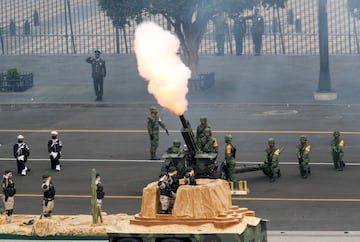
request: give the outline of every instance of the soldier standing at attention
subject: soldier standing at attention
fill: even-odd
[[[6,222],[8,223],[12,223],[11,222],[14,206],[14,196],[16,193],[16,191],[14,181],[12,177],[12,173],[10,170],[6,170],[3,176],[2,184],[3,190],[3,201],[5,209],[6,218]]]
[[[255,56],[259,56],[261,52],[262,42],[262,36],[264,32],[264,21],[263,17],[259,14],[259,9],[255,9],[255,12],[253,16],[251,16],[252,23],[252,27],[251,30],[254,47]]]
[[[24,136],[22,135],[18,135],[17,138],[17,143],[14,144],[13,149],[13,154],[16,160],[17,164],[17,172],[23,176],[26,176],[27,174],[30,170],[26,165],[26,163],[30,154],[30,150],[29,146],[25,143],[24,142]]]
[[[242,55],[243,51],[243,45],[246,32],[246,21],[244,17],[242,16],[236,16],[234,22],[233,31],[235,39],[236,51],[236,55],[238,56]]]
[[[160,126],[166,131],[167,135],[169,135],[168,130],[167,130],[165,125],[157,114],[157,108],[153,106],[150,109],[150,115],[147,120],[147,128],[150,139],[150,148],[151,160],[156,160],[160,159],[156,156],[156,151],[158,147],[159,143],[159,126]]]
[[[278,160],[280,153],[280,149],[275,146],[275,139],[273,138],[269,138],[268,141],[268,147],[265,151],[265,168],[264,173],[270,178],[270,182],[274,182],[275,180],[275,176],[276,174],[278,178],[279,177],[281,176],[279,165],[279,160]]]
[[[230,134],[226,134],[224,138],[226,144],[225,149],[225,160],[228,170],[228,179],[233,182],[235,182],[234,174],[235,172],[235,159],[236,149],[232,144],[232,137]]]
[[[205,116],[201,116],[200,119],[200,123],[197,127],[196,134],[196,138],[197,142],[200,142],[202,137],[204,137],[204,131],[206,128],[210,128],[211,130],[211,126],[207,123],[207,117]]]
[[[51,176],[48,174],[43,174],[42,179],[42,186],[41,186],[43,191],[42,216],[49,217],[51,217],[54,207],[55,203],[54,204],[56,190],[55,189],[54,185],[53,185]]]
[[[338,131],[334,131],[333,134],[333,139],[331,142],[332,157],[334,166],[334,168],[338,170],[338,171],[342,171],[344,166],[345,166],[345,162],[343,160],[344,152],[343,148],[345,144],[343,139],[340,138],[340,132]]]
[[[100,56],[101,52],[99,50],[95,50],[95,58],[91,57],[86,58],[86,62],[91,64],[92,66],[92,75],[94,88],[96,97],[95,101],[102,101],[103,93],[103,83],[104,79],[106,76],[106,67],[105,60],[103,60]]]
[[[225,13],[220,13],[215,16],[214,15],[213,21],[215,28],[215,36],[216,44],[218,52],[217,51],[216,55],[221,56],[225,55],[224,54],[224,50],[225,38],[227,28],[226,17]]]
[[[51,169],[58,171],[62,170],[61,169],[60,158],[61,157],[62,143],[63,142],[58,139],[58,132],[56,131],[52,131],[51,134],[51,138],[48,142],[48,151],[50,155],[51,167]]]
[[[200,146],[202,151],[206,153],[218,153],[218,144],[216,139],[212,137],[212,133],[210,128],[205,128],[204,133],[204,137],[201,138],[201,146]]]
[[[296,147],[296,153],[299,163],[299,168],[301,177],[306,178],[307,178],[310,173],[310,167],[309,163],[310,161],[309,155],[311,150],[311,148],[310,144],[307,143],[307,137],[303,135],[300,137],[300,141],[299,143]]]

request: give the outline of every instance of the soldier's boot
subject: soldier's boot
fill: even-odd
[[[270,182],[275,182],[276,180],[275,176],[271,176],[273,177],[270,177]]]
[[[59,163],[58,165],[56,165],[55,169],[57,170],[55,171],[60,171],[61,169],[61,167]]]
[[[27,171],[26,168],[26,166],[21,172],[22,177],[23,176],[26,176],[27,173],[25,172]]]
[[[340,163],[338,167],[338,171],[343,171],[343,162],[342,161],[338,162]]]
[[[280,169],[278,169],[277,174],[278,177],[280,178],[281,177],[281,173]]]
[[[163,210],[162,209],[161,214],[167,214],[167,210]]]

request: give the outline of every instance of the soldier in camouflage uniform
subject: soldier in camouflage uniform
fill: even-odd
[[[6,218],[6,222],[9,223],[11,223],[14,206],[14,195],[16,194],[16,190],[13,178],[12,177],[12,173],[10,170],[6,170],[4,173],[2,182],[3,192],[3,197],[2,197],[5,209]]]
[[[344,152],[343,148],[345,144],[343,139],[340,138],[340,132],[338,131],[334,131],[333,134],[333,139],[331,142],[332,157],[334,166],[334,168],[340,171],[342,171],[344,166],[345,166],[345,162],[343,160]]]
[[[269,138],[268,141],[268,147],[265,151],[264,164],[264,171],[263,169],[264,174],[268,176],[270,178],[270,182],[274,182],[276,178],[276,176],[280,178],[281,174],[279,166],[279,160],[278,160],[281,150],[275,146],[275,139],[273,138]]]
[[[207,117],[205,116],[201,116],[200,119],[200,123],[197,127],[196,134],[196,138],[197,142],[200,142],[201,138],[204,136],[204,132],[205,128],[210,128],[211,130],[211,126],[207,123]]]
[[[91,57],[86,58],[86,62],[91,64],[92,66],[92,75],[94,88],[96,97],[97,97],[95,101],[102,101],[103,93],[103,83],[104,79],[106,76],[106,67],[105,60],[103,60],[100,56],[101,52],[99,50],[95,50],[95,58]]]
[[[170,154],[180,154],[182,152],[180,148],[181,144],[180,140],[176,139],[173,141],[173,145],[167,149],[167,153]]]
[[[306,178],[307,178],[311,171],[310,170],[310,166],[309,164],[310,160],[309,156],[311,149],[310,143],[309,145],[307,142],[307,137],[303,135],[300,137],[300,141],[299,143],[296,147],[296,155],[298,159],[299,163],[299,169],[301,177]]]
[[[178,179],[176,178],[177,172],[176,168],[174,166],[170,166],[168,170],[168,173],[160,178],[158,182],[158,186],[160,190],[160,194],[161,212],[163,214],[169,214],[173,211],[172,210],[176,197],[176,192],[179,185]]]
[[[159,126],[161,126],[166,132],[169,136],[168,130],[167,130],[165,125],[157,114],[157,108],[153,106],[149,109],[151,114],[148,118],[147,121],[147,128],[150,139],[151,146],[150,147],[151,160],[156,160],[160,159],[156,156],[156,151],[158,147],[159,141]]]
[[[235,172],[235,159],[236,149],[232,144],[232,137],[230,134],[226,134],[224,138],[226,144],[225,147],[225,160],[228,170],[228,179],[233,182],[235,182],[234,174]]]
[[[204,137],[202,137],[200,143],[201,151],[205,153],[218,153],[218,144],[216,139],[212,137],[212,133],[210,128],[205,128],[204,133]]]

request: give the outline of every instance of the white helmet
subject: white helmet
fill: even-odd
[[[18,135],[17,138],[19,140],[23,140],[24,138],[24,136],[22,135]]]
[[[51,131],[51,135],[58,135],[58,132],[56,131]]]

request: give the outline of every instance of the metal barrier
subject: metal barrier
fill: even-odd
[[[113,26],[112,22],[100,8],[95,0],[26,0],[1,0],[0,5],[0,55],[28,55],[33,54],[40,55],[63,54],[89,54],[95,49],[101,49],[104,54],[133,54],[133,47],[134,31],[137,25],[133,20],[125,30],[121,31]],[[317,0],[288,0],[286,8],[277,10],[259,7],[260,13],[265,19],[265,32],[263,36],[261,55],[276,55],[280,54],[293,55],[313,55],[319,53],[318,42],[318,11]],[[328,0],[329,38],[329,51],[331,55],[337,55],[360,54],[358,38],[359,26],[358,20],[350,15],[347,8],[347,0]],[[213,54],[217,53],[214,32],[214,23],[210,21],[200,47],[200,54]],[[232,30],[234,23],[232,19],[228,18],[224,49],[225,55],[235,55],[235,45],[234,34]],[[243,54],[251,56],[254,52],[250,30],[251,21],[247,21],[247,33],[244,39]],[[148,19],[156,22],[167,29],[167,22],[160,16],[153,16]],[[252,11],[246,11],[243,15],[248,16],[252,15]]]

